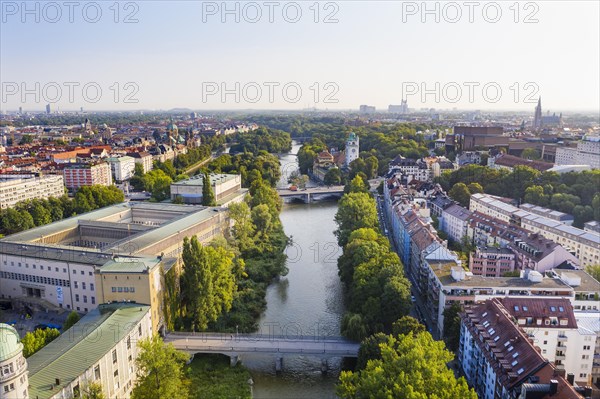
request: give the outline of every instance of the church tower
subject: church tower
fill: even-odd
[[[345,153],[345,168],[349,168],[351,162],[359,157],[359,137],[355,133],[351,132],[346,142]]]
[[[534,117],[533,126],[532,126],[534,130],[540,129],[542,126],[542,112],[541,101],[541,97],[539,97],[537,107],[536,105]]]

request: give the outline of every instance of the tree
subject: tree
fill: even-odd
[[[331,167],[326,173],[324,177],[324,183],[329,186],[333,185],[337,185],[341,184],[341,173],[340,169],[336,167]]]
[[[21,341],[23,345],[23,354],[26,358],[32,355],[41,349],[59,336],[60,336],[60,332],[56,329],[44,328],[46,329],[36,329],[35,331],[26,333]]]
[[[246,202],[229,204],[229,212],[231,220],[234,222],[232,229],[233,237],[241,252],[244,253],[254,248],[254,241],[255,227],[251,215],[251,210]]]
[[[475,182],[471,182],[467,187],[470,194],[481,193],[485,192],[484,191],[483,187],[479,183]]]
[[[460,339],[460,325],[461,325],[459,313],[462,312],[462,307],[460,303],[455,301],[456,302],[452,302],[451,306],[443,310],[444,324],[444,338],[447,345],[450,350],[457,351]]]
[[[350,182],[345,189],[345,192],[350,193],[368,193],[368,192],[370,188],[363,178],[364,175],[361,173],[362,174],[357,174]]]
[[[97,382],[96,380],[85,385],[81,390],[81,394],[80,399],[105,399],[105,397],[101,383]]]
[[[342,335],[348,338],[356,341],[360,341],[367,337],[369,328],[366,321],[361,314],[347,312],[343,315],[341,326],[341,331]]]
[[[385,344],[388,340],[388,335],[381,333],[376,333],[364,339],[361,343],[358,354],[357,362],[355,370],[358,371],[363,369],[366,367],[369,360],[380,359],[381,355],[380,344]]]
[[[600,281],[600,264],[596,264],[598,265],[591,265],[586,267],[586,271],[595,279],[598,281]]]
[[[528,160],[540,160],[541,156],[539,151],[533,148],[527,148],[523,150],[520,157]]]
[[[456,183],[448,193],[451,198],[459,203],[462,207],[469,207],[470,197],[471,194],[466,184],[462,183]]]
[[[392,327],[392,331],[393,335],[399,335],[412,334],[416,336],[420,333],[425,332],[425,326],[416,319],[410,316],[404,316],[393,323]]]
[[[233,299],[233,295],[237,288],[234,275],[232,271],[234,254],[221,246],[216,247],[210,246],[204,248],[195,235],[191,240],[186,237],[184,241],[183,254],[183,273],[181,277],[181,290],[183,303],[194,330],[203,330],[207,328],[209,322],[215,321],[222,312],[230,310]]]
[[[343,196],[339,202],[339,207],[335,217],[338,228],[335,232],[339,245],[344,246],[347,242],[352,231],[362,228],[378,228],[378,219],[376,207],[374,200],[368,193],[350,193]]]
[[[23,210],[19,211],[15,209],[11,208],[7,208],[0,213],[1,217],[1,226],[3,231],[7,234],[12,234],[29,229],[35,227],[35,225],[32,217],[27,211]]]
[[[202,194],[202,205],[209,206],[215,206],[216,202],[215,197],[210,179],[208,173],[204,173],[203,181]]]
[[[548,196],[544,194],[545,190],[543,186],[537,185],[532,185],[525,190],[524,200],[526,203],[530,203],[535,205],[546,206],[548,203]]]
[[[342,371],[337,388],[337,395],[342,399],[391,398],[427,399],[429,398],[450,399],[458,398],[465,399],[477,399],[477,394],[469,388],[464,378],[456,379],[452,371],[445,365],[453,359],[453,355],[444,348],[443,342],[433,340],[429,333],[420,333],[415,336],[409,334],[396,337],[390,336],[387,342],[380,344],[381,358],[370,360],[364,369],[356,372]]]
[[[153,337],[139,342],[140,351],[136,360],[136,364],[138,371],[137,379],[131,395],[132,399],[161,399],[165,398],[180,399],[187,399],[188,395],[188,388],[185,382],[183,367],[189,356],[183,352],[177,351],[172,344],[165,345],[159,335],[154,335]]]
[[[67,317],[67,318],[63,326],[63,331],[65,331],[69,329],[80,320],[80,315],[75,311],[71,311]]]

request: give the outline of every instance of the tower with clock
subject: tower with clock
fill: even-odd
[[[345,167],[349,169],[350,163],[359,157],[359,137],[355,133],[351,132],[347,139],[345,149]]]

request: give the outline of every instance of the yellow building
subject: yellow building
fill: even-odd
[[[96,283],[98,300],[102,303],[127,302],[149,305],[151,310],[152,329],[155,334],[164,323],[163,302],[163,290],[164,282],[163,275],[176,265],[177,260],[173,258],[164,259],[160,257],[143,257],[139,258],[125,257],[115,257],[100,268],[96,274]]]

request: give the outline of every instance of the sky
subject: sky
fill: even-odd
[[[26,111],[41,111],[49,103],[52,110],[166,110],[176,108],[199,110],[254,109],[357,109],[362,103],[383,110],[406,99],[411,109],[533,110],[540,95],[544,112],[591,111],[598,113],[600,101],[600,1],[460,1],[454,2],[416,1],[268,1],[246,2],[166,1],[28,2],[0,0],[0,109],[8,111],[21,107]]]

